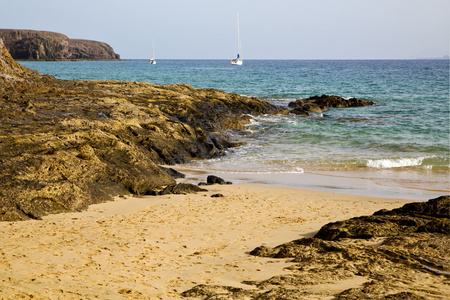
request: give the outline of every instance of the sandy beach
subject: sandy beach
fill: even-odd
[[[273,59],[249,59],[240,70],[225,67],[223,59],[167,59],[150,69],[146,58],[118,61],[119,57],[108,44],[79,39],[48,31],[1,29],[0,44],[0,299],[187,299],[381,299],[450,299],[450,268],[448,134],[448,60],[339,59],[335,60]],[[174,185],[180,174],[168,166],[188,175],[177,182],[197,184],[212,173],[235,184],[205,185],[206,191],[184,195],[165,194],[187,185]],[[100,45],[107,47],[110,55],[99,57],[79,56],[89,48],[94,55]],[[17,63],[14,59],[29,59],[29,67],[43,70],[38,72]],[[47,60],[67,60],[53,64]]]
[[[50,215],[39,221],[0,222],[0,288],[2,299],[182,299],[180,293],[200,284],[212,284],[251,288],[241,283],[246,280],[262,280],[288,272],[283,269],[289,265],[289,260],[257,257],[248,254],[254,248],[263,245],[271,247],[296,239],[312,236],[323,225],[329,222],[372,213],[383,208],[390,209],[399,207],[412,200],[373,197],[270,186],[233,184],[207,186],[208,192],[186,195],[148,196],[137,198],[131,196],[117,197],[115,201],[92,206],[85,212]],[[346,281],[333,284],[311,286],[310,299],[327,299],[336,293],[352,287],[359,287],[363,282]],[[220,192],[224,197],[210,197]]]

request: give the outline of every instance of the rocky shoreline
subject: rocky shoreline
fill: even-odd
[[[444,196],[424,202],[409,203],[400,208],[391,210],[382,209],[370,216],[356,217],[348,220],[330,223],[322,227],[313,238],[305,238],[289,242],[273,248],[261,246],[251,251],[251,255],[276,259],[289,258],[293,264],[286,268],[291,274],[280,275],[261,281],[248,281],[242,282],[254,288],[246,289],[233,287],[202,284],[182,293],[183,296],[201,299],[305,299],[311,293],[305,292],[310,286],[328,284],[347,280],[364,279],[365,283],[358,287],[351,288],[334,295],[334,299],[444,299],[449,296],[450,262],[449,248],[450,242],[450,196]]]
[[[113,196],[121,194],[146,194],[156,187],[172,184],[174,179],[160,164],[171,164],[187,162],[191,159],[210,158],[223,154],[224,149],[234,145],[227,135],[227,130],[241,130],[250,119],[249,114],[278,113],[279,109],[259,99],[243,97],[211,89],[198,90],[186,85],[157,86],[148,83],[107,81],[75,81],[59,80],[47,75],[43,76],[18,64],[11,58],[4,45],[0,44],[1,50],[0,127],[0,188],[0,220],[16,220],[37,219],[47,214],[82,210],[91,204],[111,200]]]
[[[277,107],[256,98],[248,98],[211,89],[198,89],[182,84],[159,86],[141,82],[59,80],[23,67],[12,59],[0,38],[0,221],[14,221],[40,219],[48,214],[84,211],[92,204],[110,201],[116,195],[176,194],[175,178],[181,175],[164,166],[223,155],[225,150],[238,145],[231,137],[230,132],[242,130],[251,119],[250,115],[298,113],[306,115],[332,107],[345,107],[353,101],[354,106],[375,104],[326,95],[299,100],[290,105],[292,110]],[[379,211],[372,215],[326,224],[314,237],[297,240],[274,247],[260,246],[250,252],[251,256],[293,259],[288,274],[276,275],[264,280],[247,280],[243,282],[248,288],[240,288],[232,286],[200,284],[184,292],[181,296],[205,299],[301,299],[319,294],[303,290],[356,278],[360,284],[333,295],[334,299],[445,299],[449,294],[448,289],[450,265],[449,248],[449,195],[421,203],[410,203],[398,209]],[[248,202],[256,194],[228,197],[222,193],[216,193],[214,207],[220,202],[229,211],[232,200],[239,200],[246,209],[250,209]],[[21,222],[3,222],[5,231],[9,232],[7,227]],[[211,177],[207,183],[227,183]],[[143,222],[148,222],[149,210],[141,216]],[[3,265],[14,270],[9,260],[2,260]],[[120,289],[119,294],[127,296],[132,290]],[[145,238],[140,238],[138,243],[146,243],[149,233],[145,231]],[[98,230],[100,220],[94,222],[93,229]],[[151,255],[158,247],[152,246],[147,254]],[[117,238],[108,237],[107,243],[113,243]],[[265,205],[271,203],[264,199],[257,203]],[[88,271],[93,271],[90,263],[85,266]],[[56,223],[41,221],[51,227]],[[197,187],[196,191],[207,193],[204,189]],[[186,207],[182,202],[181,217]],[[101,245],[99,252],[109,249]],[[76,245],[69,249],[83,250]],[[277,193],[272,202],[281,197]],[[127,251],[123,246],[116,251]],[[79,240],[74,237],[69,244]],[[204,205],[203,201],[198,200],[198,205]]]
[[[143,82],[60,80],[23,67],[10,56],[5,45],[0,41],[1,52],[0,123],[0,221],[38,219],[48,214],[84,210],[91,204],[111,200],[114,195],[130,194],[143,195],[152,193],[153,189],[174,184],[174,178],[166,169],[159,166],[184,163],[194,159],[213,158],[224,154],[225,149],[239,145],[231,137],[230,132],[242,130],[251,120],[251,115],[296,113],[295,111],[275,106],[264,101],[211,89],[197,89],[184,84],[159,86]],[[322,95],[334,102],[334,107],[341,107],[349,101],[339,97]],[[305,114],[308,107],[301,106]]]

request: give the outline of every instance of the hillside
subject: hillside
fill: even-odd
[[[106,43],[88,40],[70,39],[63,34],[59,33],[45,31],[6,29],[0,29],[0,35],[7,49],[13,58],[19,60],[109,60],[113,60],[120,59],[120,55],[116,54],[111,46]]]

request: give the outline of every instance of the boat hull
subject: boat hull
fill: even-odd
[[[234,59],[236,60],[231,60],[231,64],[234,65],[242,65],[243,63],[243,61],[239,59]]]

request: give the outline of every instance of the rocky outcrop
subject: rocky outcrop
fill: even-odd
[[[187,85],[156,86],[149,83],[108,81],[76,81],[59,80],[24,68],[12,59],[0,39],[1,56],[0,91],[0,221],[38,219],[50,213],[54,213],[83,210],[91,204],[107,201],[120,194],[147,194],[156,188],[174,184],[174,173],[169,169],[158,166],[183,163],[195,158],[210,158],[223,155],[227,145],[233,144],[227,130],[241,130],[250,118],[245,114],[278,113],[278,108],[256,98],[249,98],[210,89],[196,89]]]
[[[70,59],[76,59],[103,60],[113,60],[120,59],[120,55],[115,53],[111,46],[103,42],[94,41],[90,40],[74,39],[69,39],[69,45]]]
[[[207,178],[207,183],[206,181],[205,185],[211,185],[216,184],[223,185],[227,184],[231,184],[233,183],[229,181],[225,181],[224,179],[214,175],[208,175]],[[203,183],[199,183],[199,185],[203,185]]]
[[[327,108],[338,108],[353,107],[368,106],[376,104],[372,101],[367,101],[356,98],[347,99],[337,96],[331,95],[323,95],[321,96],[314,96],[304,99],[299,99],[288,104],[289,108],[291,108],[291,113],[307,116],[313,113],[320,113],[327,110]]]
[[[37,85],[34,80],[35,78],[39,76],[38,72],[24,67],[15,61],[10,55],[8,51],[1,38],[0,39],[0,99],[7,99],[11,93],[16,92],[21,92],[26,89],[31,89]]]
[[[312,238],[299,239],[273,248],[261,245],[249,253],[253,255],[274,258],[290,258],[292,263],[287,269],[289,274],[274,276],[264,281],[246,281],[242,283],[256,287],[252,289],[245,289],[226,286],[208,285],[199,285],[183,293],[182,296],[206,299],[217,299],[221,297],[229,299],[294,299],[331,297],[331,294],[320,294],[338,282],[356,282],[353,287],[337,293],[333,299],[444,299],[450,297],[450,289],[446,288],[450,277],[450,254],[449,250],[450,240],[449,228],[450,222],[450,196],[443,196],[426,202],[410,203],[398,209],[380,211],[371,216],[355,218],[349,220],[327,224]]]
[[[364,216],[328,224],[322,227],[315,237],[324,240],[337,240],[345,238],[360,239],[367,239],[376,237],[391,236],[410,233],[428,232],[441,233],[443,234],[450,233],[450,224],[449,220],[450,214],[450,204],[448,196],[430,200],[425,203],[415,203],[407,204],[401,208],[389,211],[385,210],[378,211],[371,216]]]
[[[114,52],[113,48],[106,43],[88,40],[70,39],[66,36],[60,33],[44,31],[5,29],[0,29],[0,38],[2,38],[7,49],[13,58],[19,60],[75,60],[79,59],[84,60],[113,60],[120,59],[120,56]]]

